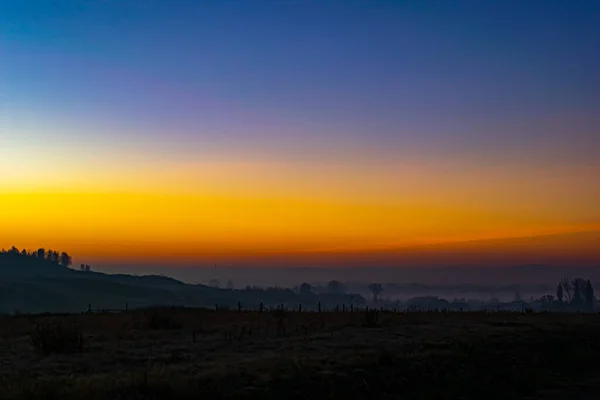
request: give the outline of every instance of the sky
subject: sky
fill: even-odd
[[[0,3],[0,247],[57,248],[94,263],[194,265],[261,263],[280,267],[300,260],[316,267],[321,260],[334,258],[340,266],[360,253],[375,257],[409,247],[477,241],[486,250],[485,240],[600,230],[600,0],[471,1],[209,0],[52,1],[7,0]],[[587,248],[565,239],[572,251],[597,254],[600,242],[590,242]]]

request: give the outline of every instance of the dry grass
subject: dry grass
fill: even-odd
[[[560,385],[594,377],[587,365],[600,358],[600,315],[566,314],[457,313],[443,314],[414,313],[406,314],[379,313],[376,323],[363,313],[247,313],[178,309],[165,309],[105,315],[29,316],[0,317],[0,399],[21,398],[127,398],[146,399],[179,396],[266,398],[341,398],[396,398],[399,393],[405,398],[466,398],[507,399],[534,396],[542,389],[561,389]],[[31,338],[39,327],[60,323],[82,332],[83,351],[66,354],[35,351]]]

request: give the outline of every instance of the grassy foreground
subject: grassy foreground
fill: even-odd
[[[576,398],[581,392],[600,393],[593,385],[600,372],[600,314],[437,313],[381,314],[376,321],[363,313],[262,313],[167,309],[107,315],[25,316],[0,317],[0,398],[91,399],[152,399],[194,396],[202,398],[344,398],[467,399]]]

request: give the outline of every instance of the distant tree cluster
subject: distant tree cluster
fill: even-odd
[[[68,267],[72,265],[72,257],[68,253],[55,251],[50,249],[46,250],[44,248],[40,248],[34,251],[30,251],[26,249],[19,250],[17,247],[13,246],[9,250],[3,249],[0,252],[0,254],[5,254],[17,256],[28,257],[36,258],[45,260],[55,264],[61,265],[65,267]]]
[[[593,285],[589,279],[587,281],[581,278],[576,278],[571,280],[567,277],[563,277],[559,282],[557,288],[556,297],[558,302],[574,309],[581,310],[593,310],[595,301]]]
[[[88,264],[81,264],[80,267],[80,271],[85,272],[90,272],[91,270],[91,266]]]
[[[346,294],[348,290],[347,286],[339,280],[331,280],[324,286],[320,286],[314,287],[308,283],[303,283],[295,288],[296,292],[302,295],[317,294],[315,293],[324,294],[335,294],[339,295]],[[370,283],[367,287],[373,296],[372,304],[378,304],[380,301],[379,295],[384,291],[383,285],[379,283]]]

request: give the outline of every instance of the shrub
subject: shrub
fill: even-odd
[[[81,332],[74,327],[66,327],[60,322],[56,324],[38,324],[31,335],[32,345],[37,352],[45,356],[52,354],[70,354],[83,351],[83,336]]]
[[[364,319],[364,325],[367,327],[376,327],[378,326],[379,318],[379,311],[374,309],[368,310],[368,308],[365,312]]]
[[[172,316],[164,312],[160,312],[156,311],[150,312],[146,312],[144,315],[146,319],[147,327],[154,330],[166,330],[181,329],[182,325],[179,321],[175,320]]]

